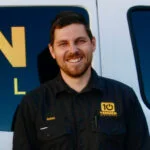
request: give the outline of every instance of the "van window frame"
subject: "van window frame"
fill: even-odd
[[[144,90],[144,82],[142,76],[142,71],[140,65],[140,59],[138,47],[136,38],[134,33],[134,29],[132,21],[132,13],[136,11],[150,11],[150,6],[133,6],[135,7],[131,7],[128,11],[127,13],[127,17],[129,28],[131,39],[133,50],[135,61],[137,73],[139,86],[140,90],[140,92],[142,99],[147,107],[150,109],[150,101],[149,103],[146,97],[146,94]]]

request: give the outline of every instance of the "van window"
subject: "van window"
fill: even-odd
[[[12,126],[12,122],[15,118],[15,111],[23,96],[29,91],[35,88],[48,80],[50,80],[56,76],[59,70],[54,60],[50,56],[49,51],[47,47],[49,42],[49,31],[51,24],[51,22],[55,16],[57,14],[62,11],[75,11],[83,14],[88,22],[89,18],[87,11],[83,8],[79,7],[63,6],[56,7],[52,6],[29,6],[21,7],[23,6],[11,7],[6,7],[1,6],[0,9],[0,73],[0,120],[0,131],[10,131]]]
[[[134,52],[136,64],[138,75],[139,82],[141,94],[142,98],[146,105],[150,108],[150,7],[146,7],[142,6],[138,7],[139,6],[131,8],[128,12],[128,20],[130,31],[132,41]]]

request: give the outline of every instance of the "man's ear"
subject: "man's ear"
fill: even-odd
[[[51,44],[48,44],[48,46],[50,53],[53,58],[54,59],[55,59],[55,55],[53,47]]]
[[[96,39],[97,38],[93,37],[91,43],[92,41],[93,51],[95,51],[96,47]]]

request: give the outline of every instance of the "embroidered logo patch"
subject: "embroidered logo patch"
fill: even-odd
[[[99,107],[101,107],[100,116],[115,116],[116,118],[117,114],[117,113],[115,109],[115,104],[112,102],[101,102],[101,106]]]
[[[46,120],[48,121],[55,120],[56,119],[54,115],[53,117],[47,117]]]

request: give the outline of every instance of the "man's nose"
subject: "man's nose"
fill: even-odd
[[[73,44],[70,44],[70,51],[74,52],[78,51],[78,49],[77,45]]]

